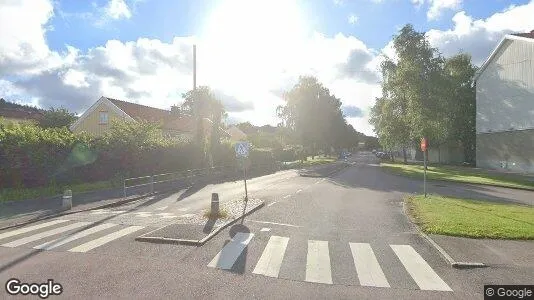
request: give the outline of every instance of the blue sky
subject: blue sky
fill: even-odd
[[[406,23],[412,23],[417,30],[426,32],[430,43],[448,57],[461,50],[472,54],[474,64],[480,64],[504,35],[511,32],[522,32],[534,29],[534,1],[493,0],[489,1],[461,0],[262,0],[255,1],[225,0],[190,1],[146,0],[7,0],[0,3],[0,32],[6,42],[0,45],[0,96],[10,100],[46,107],[63,106],[80,113],[103,95],[163,108],[181,101],[180,95],[191,87],[191,44],[198,44],[199,84],[210,85],[229,108],[229,122],[250,121],[258,125],[278,123],[274,108],[282,103],[281,92],[290,88],[300,75],[315,75],[341,99],[349,122],[365,134],[373,134],[372,129],[367,122],[369,109],[380,94],[380,76],[378,69],[382,54],[394,56],[390,43],[394,34]]]

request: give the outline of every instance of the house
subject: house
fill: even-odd
[[[161,109],[129,102],[115,99],[103,96],[81,115],[75,123],[70,126],[70,130],[76,133],[85,132],[95,135],[102,135],[111,128],[113,121],[117,120],[134,121],[146,121],[160,124],[164,135],[169,136],[179,136],[188,139],[192,139],[195,133],[196,126],[196,122],[195,118],[189,115],[182,115],[175,111]],[[212,121],[204,117],[203,124],[207,133],[211,132]],[[220,128],[223,137],[229,137],[229,134]]]
[[[247,135],[237,127],[234,125],[229,128],[225,131],[230,135],[229,140],[233,142],[240,141],[244,141],[247,139]]]
[[[0,118],[5,122],[12,123],[31,122],[36,123],[40,121],[44,116],[43,111],[37,108],[18,104],[9,102],[0,97]]]
[[[476,163],[478,167],[496,169],[505,169],[514,171],[534,173],[534,30],[528,33],[511,34],[504,37],[497,46],[475,75],[476,93]]]

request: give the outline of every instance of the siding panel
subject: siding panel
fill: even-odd
[[[114,120],[120,120],[124,118],[117,114],[105,104],[101,103],[98,107],[79,124],[74,130],[75,133],[86,132],[95,135],[101,135],[105,132],[110,129],[111,125]],[[102,111],[108,111],[108,124],[99,124],[99,113]]]

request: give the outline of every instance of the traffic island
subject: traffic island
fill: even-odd
[[[201,211],[186,218],[181,219],[177,222],[157,229],[139,236],[134,240],[145,242],[175,244],[181,244],[201,246],[225,228],[241,220],[246,216],[264,206],[264,201],[256,198],[249,198],[247,202],[241,199],[221,203],[217,213],[214,213],[208,208]]]

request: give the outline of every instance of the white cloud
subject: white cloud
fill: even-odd
[[[129,19],[132,15],[128,6],[125,2],[124,0],[110,0],[106,7],[105,8],[105,13],[107,17],[117,20],[122,18]]]
[[[344,0],[333,0],[333,3],[336,5],[340,6],[344,4]]]
[[[430,20],[434,20],[439,19],[443,11],[448,10],[457,10],[461,7],[463,0],[411,0],[411,2],[416,8],[420,8],[425,2],[429,4],[429,8],[427,12],[427,18]]]
[[[428,30],[427,36],[432,46],[436,47],[446,56],[454,55],[460,51],[466,52],[472,55],[475,64],[480,65],[486,58],[505,34],[516,32],[528,32],[534,29],[534,0],[529,3],[524,5],[512,6],[485,19],[474,19],[463,11],[457,13],[452,19],[454,24],[453,28],[448,30]]]
[[[350,14],[348,17],[348,23],[351,24],[356,24],[358,20],[358,17],[354,14]]]

